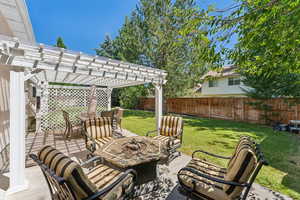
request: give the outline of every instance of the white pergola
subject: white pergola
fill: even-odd
[[[50,83],[67,83],[83,85],[90,85],[103,86],[111,89],[149,83],[155,85],[156,108],[155,106],[157,128],[159,128],[159,124],[162,113],[162,86],[166,81],[166,77],[167,73],[165,71],[130,63],[124,62],[103,57],[87,55],[80,52],[74,52],[59,48],[48,46],[41,44],[36,45],[20,42],[15,38],[1,37],[0,38],[0,66],[10,70],[10,174],[10,187],[8,193],[18,192],[27,188],[27,182],[25,177],[25,97],[24,82],[30,79],[38,86]]]

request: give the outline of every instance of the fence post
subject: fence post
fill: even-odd
[[[235,120],[235,99],[236,98],[232,97],[232,119]]]
[[[208,98],[209,104],[209,118],[211,118],[211,98]]]
[[[298,119],[298,104],[296,104],[295,113],[295,117],[297,121]]]
[[[242,102],[242,120],[245,121],[245,97]]]

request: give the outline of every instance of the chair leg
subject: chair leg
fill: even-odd
[[[67,134],[68,128],[66,126],[64,133],[64,136],[67,140]]]

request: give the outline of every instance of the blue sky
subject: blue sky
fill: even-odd
[[[30,16],[37,42],[50,45],[54,45],[57,37],[61,36],[68,48],[76,51],[80,51],[91,54],[95,54],[93,49],[97,48],[107,34],[113,37],[117,35],[119,29],[122,25],[126,16],[130,15],[131,11],[136,7],[138,0],[77,0],[73,1],[69,0],[26,0]],[[198,0],[199,4],[205,7],[212,4],[219,8],[229,7],[232,4],[233,0]]]

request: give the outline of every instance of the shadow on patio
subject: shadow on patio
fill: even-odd
[[[39,132],[35,133],[36,132],[31,132],[26,135],[26,167],[30,167],[35,165],[32,159],[28,157],[30,153],[32,153],[37,154],[37,153],[43,146],[48,145],[49,145],[57,149],[66,155],[70,157],[75,158],[79,163],[86,159],[87,151],[86,153],[85,143],[83,138],[78,136],[76,137],[71,138],[70,140],[66,140],[63,135],[63,131],[62,130],[58,130],[56,131],[52,131],[48,133]]]

